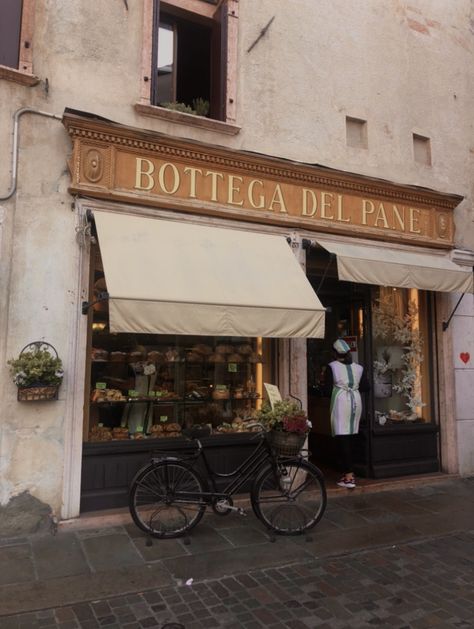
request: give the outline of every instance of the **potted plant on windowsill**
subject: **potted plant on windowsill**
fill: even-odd
[[[63,371],[62,362],[53,346],[45,342],[37,341],[29,344],[21,350],[18,358],[9,360],[8,363],[13,380],[18,389],[18,401],[47,401],[57,399],[58,390],[63,378]]]
[[[278,454],[282,456],[293,456],[297,455],[303,446],[308,432],[311,427],[311,423],[308,419],[306,414],[297,403],[287,399],[273,403],[273,408],[266,402],[257,414],[257,420],[268,428],[267,438],[273,450]]]

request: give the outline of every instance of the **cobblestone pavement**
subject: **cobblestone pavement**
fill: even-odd
[[[242,628],[303,629],[309,627],[328,629],[346,629],[380,627],[400,629],[470,628],[474,626],[474,532],[463,532],[421,541],[357,552],[342,556],[299,562],[281,567],[255,570],[229,577],[185,583],[137,593],[12,616],[0,617],[0,629],[74,629],[119,628],[138,629],[156,627],[161,629]]]

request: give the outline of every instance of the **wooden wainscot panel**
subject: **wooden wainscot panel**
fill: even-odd
[[[450,248],[454,242],[453,209],[461,200],[460,196],[444,194],[355,175],[201,144],[128,128],[123,126],[66,114],[63,121],[74,140],[71,192],[165,208],[270,224],[277,224],[329,233],[356,234],[362,237],[410,242],[416,244]]]

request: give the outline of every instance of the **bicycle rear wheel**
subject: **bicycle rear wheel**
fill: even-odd
[[[264,468],[253,484],[251,492],[251,503],[255,514],[266,527],[279,534],[286,535],[298,535],[314,527],[321,518],[326,507],[327,498],[323,476],[317,467],[306,461],[298,459],[281,460]]]
[[[129,497],[129,506],[131,515],[136,525],[145,532],[155,537],[162,538],[172,538],[181,536],[198,524],[204,513],[206,506],[201,494],[205,491],[205,484],[196,471],[190,468],[180,461],[166,459],[153,463],[139,471],[132,482]]]

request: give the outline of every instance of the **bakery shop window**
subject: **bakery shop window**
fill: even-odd
[[[385,429],[401,425],[433,422],[432,388],[431,383],[431,343],[429,322],[430,308],[429,294],[421,290],[389,287],[378,287],[373,290],[372,301],[373,385],[376,427]]]
[[[202,436],[246,432],[246,423],[261,405],[263,381],[273,381],[272,364],[273,343],[270,339],[225,337],[110,333],[108,327],[108,306],[106,300],[95,304],[90,313],[89,360],[88,365],[90,388],[84,428],[84,441],[95,442],[165,438],[170,439],[185,436]],[[98,258],[93,280],[96,295],[107,289]]]

